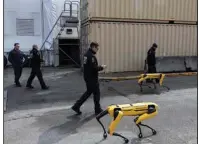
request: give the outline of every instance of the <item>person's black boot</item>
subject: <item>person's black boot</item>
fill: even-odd
[[[35,88],[31,85],[26,85],[26,88],[33,89]]]
[[[49,88],[49,86],[44,86],[46,87],[42,87],[42,90],[48,90]]]
[[[23,86],[19,83],[16,83],[16,87],[21,87]]]
[[[78,114],[76,115],[81,115],[82,113],[79,108],[78,108],[74,106],[73,106],[70,108]]]

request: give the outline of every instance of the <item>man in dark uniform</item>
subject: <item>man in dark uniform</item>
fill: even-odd
[[[14,49],[9,52],[9,54],[8,59],[10,63],[11,63],[14,70],[15,79],[15,83],[17,87],[21,87],[21,85],[19,81],[20,78],[22,73],[23,66],[23,62],[24,58],[26,59],[25,53],[24,55],[19,49],[20,45],[19,47],[19,43],[15,43],[14,45]]]
[[[157,47],[158,47],[156,43],[155,42],[149,50],[148,49],[147,55],[147,59],[148,69],[148,73],[156,73],[156,58],[155,54]],[[153,80],[147,80],[147,82],[151,82]],[[157,84],[159,81],[157,78],[156,80]]]
[[[98,50],[98,43],[94,42],[92,42],[89,49],[84,56],[84,79],[86,83],[87,91],[82,95],[80,99],[76,101],[76,103],[72,106],[72,110],[74,110],[77,114],[81,114],[80,108],[81,106],[90,96],[92,94],[94,95],[93,100],[94,98],[95,112],[96,116],[98,114],[103,111],[102,110],[100,104],[100,92],[98,78],[98,72],[101,71],[106,68],[106,65],[104,65],[98,66],[98,62],[96,57],[95,56]]]
[[[148,49],[147,55],[147,59],[148,69],[148,73],[156,73],[156,59],[155,52],[157,48],[157,44],[155,42],[149,50]]]
[[[31,65],[31,69],[32,67],[31,73],[27,82],[27,83],[26,87],[31,89],[35,87],[32,86],[32,82],[36,75],[40,83],[41,87],[41,88],[45,90],[49,88],[48,85],[47,87],[43,79],[42,73],[40,68],[41,64],[42,61],[43,63],[43,61],[40,57],[40,53],[39,53],[37,45],[33,45],[33,47],[30,53],[31,57],[31,61],[30,59]]]

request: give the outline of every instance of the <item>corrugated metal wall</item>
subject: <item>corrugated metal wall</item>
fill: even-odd
[[[173,19],[176,21],[197,21],[197,0],[82,0],[81,5],[81,20],[87,19],[88,17],[92,18],[93,17],[98,17],[117,18],[138,19],[159,20],[168,20]]]
[[[105,64],[108,66],[107,71],[108,72],[138,71],[143,70],[145,60],[147,51],[155,41],[158,45],[157,56],[197,56],[197,25],[182,25],[160,24],[153,24],[119,23],[108,23],[100,22],[98,23],[92,23],[83,27],[82,28],[82,37],[81,41],[82,49],[88,49],[88,44],[92,41],[97,41],[100,45],[100,49],[97,56],[100,64]]]
[[[156,56],[197,56],[197,25],[189,25],[197,23],[197,0],[125,0],[81,0],[81,15],[82,25],[81,40],[82,54],[87,50],[90,42],[92,41],[96,41],[100,43],[100,50],[97,56],[99,60],[99,63],[108,65],[107,72],[139,71],[143,69],[147,51],[155,41],[159,46]],[[138,20],[142,20],[142,23],[134,23]],[[175,24],[170,24],[169,20],[173,20]],[[154,22],[158,23],[160,24],[155,24]],[[185,24],[180,24],[182,22]]]

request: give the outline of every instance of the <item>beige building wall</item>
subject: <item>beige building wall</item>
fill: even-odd
[[[144,59],[145,61],[147,51],[154,42],[158,43],[157,56],[197,56],[197,25],[188,25],[154,24],[128,23],[99,22],[83,25],[81,31],[81,42],[82,54],[87,50],[91,41],[97,41],[100,45],[100,49],[97,56],[100,64],[106,64],[108,67],[106,72],[112,72],[135,71],[142,71],[144,67]]]
[[[88,18],[97,17],[117,18],[124,19],[136,19],[155,20],[170,20],[172,19],[176,21],[197,21],[197,0],[81,0],[81,19],[83,20]]]

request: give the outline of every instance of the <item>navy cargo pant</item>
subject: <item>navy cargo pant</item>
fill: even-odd
[[[13,66],[15,78],[15,81],[16,85],[20,85],[19,79],[20,79],[22,72],[22,68],[23,70],[22,66]]]
[[[154,65],[148,65],[148,73],[156,73],[157,71],[156,70],[156,66]],[[159,83],[159,79],[155,79],[156,83]],[[150,80],[147,81],[150,82]]]
[[[74,106],[77,108],[80,108],[85,101],[91,96],[92,93],[93,95],[94,104],[95,108],[95,112],[101,111],[99,110],[101,109],[100,102],[100,95],[99,82],[85,81],[86,83],[86,87],[87,89],[85,93],[81,96],[79,100],[77,100]]]
[[[40,69],[41,68],[32,68],[32,70],[27,82],[27,86],[31,86],[33,79],[34,81],[34,79],[36,75],[38,79],[42,88],[45,88],[46,86],[45,82],[44,82],[42,73]]]

